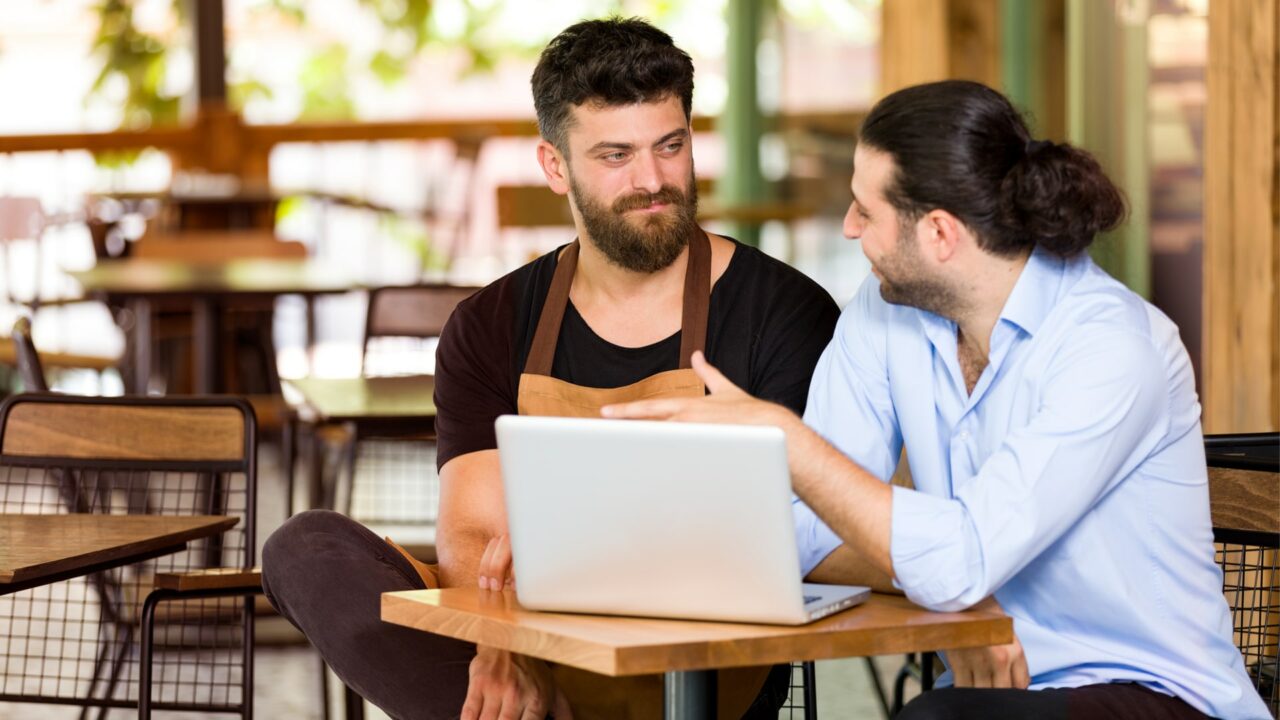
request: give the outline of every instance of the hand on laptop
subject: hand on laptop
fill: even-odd
[[[605,418],[667,420],[688,422],[785,426],[789,420],[798,420],[793,413],[780,405],[755,398],[736,386],[706,360],[702,352],[695,352],[692,357],[692,367],[711,394],[702,398],[683,398],[644,400],[629,403],[605,406],[601,412]]]
[[[558,720],[572,719],[572,712],[562,691],[556,686],[549,667],[544,661],[485,646],[477,646],[477,653],[470,665],[468,690],[461,713],[461,720],[477,720],[481,718],[517,718],[521,720],[542,720],[549,714]]]
[[[993,646],[947,651],[947,659],[952,669],[955,687],[997,688],[1026,689],[1030,683],[1029,671],[1023,649],[1015,634],[1014,642],[1006,645]],[[979,610],[1004,612],[994,597],[990,597],[973,607]]]
[[[478,571],[478,581],[480,589],[496,591],[514,588],[514,575],[512,571],[512,557],[509,539],[508,535],[500,535],[490,539],[482,556]]]

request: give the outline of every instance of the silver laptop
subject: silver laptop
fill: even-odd
[[[518,596],[523,607],[540,610],[800,625],[862,602],[870,592],[866,587],[803,584],[799,567],[784,435],[779,428],[612,420],[502,416],[496,424]]]

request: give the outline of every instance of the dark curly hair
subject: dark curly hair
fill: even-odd
[[[640,18],[612,18],[579,22],[557,35],[542,52],[531,79],[533,97],[541,136],[563,153],[568,154],[566,135],[572,121],[571,108],[588,102],[611,106],[658,101],[670,95],[680,98],[687,121],[691,116],[694,68],[690,56],[675,46],[670,36]]]
[[[933,209],[944,209],[957,217],[976,234],[980,248],[1008,258],[1037,245],[1061,257],[1073,257],[1089,247],[1097,233],[1117,227],[1126,217],[1126,201],[1120,190],[1110,181],[1092,155],[1071,145],[1032,140],[1024,120],[1004,96],[980,83],[951,80],[909,87],[885,97],[871,110],[862,127],[859,142],[890,155],[896,170],[885,190],[886,200],[911,222]]]

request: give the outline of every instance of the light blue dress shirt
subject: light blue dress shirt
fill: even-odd
[[[892,476],[905,441],[916,490],[893,488],[891,554],[898,586],[917,604],[940,611],[964,609],[993,594],[1015,623],[1035,689],[1130,681],[1179,697],[1205,713],[1225,719],[1270,717],[1244,672],[1214,555],[1199,405],[1188,357],[1173,322],[1083,257],[1067,261],[1037,250],[1028,261],[993,330],[988,364],[970,395],[958,364],[956,324],[929,312],[884,302],[875,279],[869,277],[845,311],[813,377],[804,421],[854,461],[881,479]],[[793,506],[804,574],[843,542],[799,499]]]

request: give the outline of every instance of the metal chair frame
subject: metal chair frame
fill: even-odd
[[[82,719],[95,706],[103,718],[108,708],[137,708],[144,719],[153,709],[231,712],[251,719],[253,707],[253,595],[261,590],[254,570],[256,511],[256,424],[251,406],[236,398],[105,398],[28,394],[9,397],[0,406],[0,470],[5,484],[0,489],[18,489],[19,505],[28,504],[27,491],[56,484],[60,503],[39,502],[41,511],[194,514],[241,514],[244,526],[195,545],[184,553],[57,584],[13,594],[14,599],[29,593],[72,597],[71,583],[89,583],[99,607],[97,638],[100,646],[85,693],[62,692],[63,684],[82,685],[79,653],[71,663],[75,677],[38,675],[34,680],[39,692],[8,692],[8,684],[0,685],[0,700],[80,705]],[[186,433],[200,442],[199,424],[184,428],[178,410],[232,409],[243,435],[235,459],[197,452],[150,455],[141,459],[113,449],[89,456],[82,446],[64,454],[10,454],[9,437],[16,413],[39,413],[43,407],[81,406],[101,417],[132,418],[155,433]],[[154,700],[154,664],[156,626],[174,626],[182,630],[181,651],[188,651],[186,629],[195,624],[198,636],[233,637],[235,623],[239,623],[239,638],[217,647],[229,659],[210,671],[213,681],[185,680],[179,671],[177,684],[192,686],[191,699]],[[141,636],[138,700],[116,697],[122,671],[137,635]],[[155,586],[204,577],[203,571],[221,567],[225,556],[242,572],[224,582],[213,576],[199,589],[165,590]],[[156,614],[162,602],[238,597],[243,602],[215,605],[211,615],[203,602],[195,614],[185,614],[191,603],[183,604],[172,617]],[[128,598],[128,586],[147,593],[139,614]],[[240,666],[240,703],[231,702],[236,655]],[[86,436],[105,444],[110,433],[94,439],[91,430],[77,429]],[[217,689],[226,689],[223,703],[214,700]],[[57,680],[52,692],[45,691],[45,680]],[[157,411],[160,416],[138,421],[138,416]],[[181,672],[191,665],[182,656],[178,665]],[[129,572],[140,582],[121,582]],[[177,488],[169,481],[174,474],[180,479]],[[59,445],[56,440],[42,440],[45,446]],[[91,623],[85,610],[79,623]],[[196,697],[207,690],[208,703]],[[153,574],[145,568],[159,563]],[[29,679],[22,667],[18,677]],[[225,671],[226,682],[216,681]],[[8,503],[7,491],[0,500]]]

